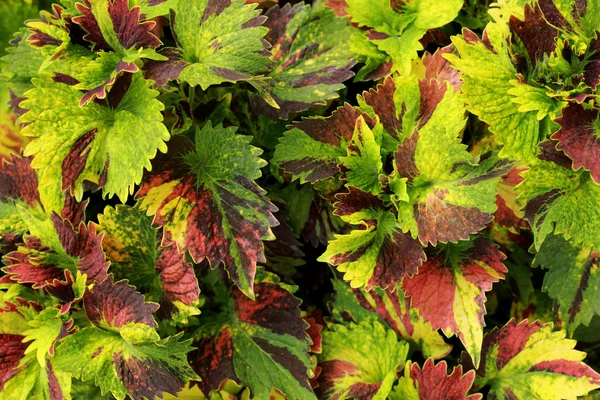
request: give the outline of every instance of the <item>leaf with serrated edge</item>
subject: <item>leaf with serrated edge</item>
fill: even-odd
[[[103,188],[103,195],[108,198],[116,193],[123,202],[141,180],[144,168],[150,169],[150,161],[158,151],[167,152],[165,141],[171,136],[162,122],[163,104],[156,99],[158,92],[149,88],[150,83],[139,74],[131,75],[127,74],[115,83],[108,99],[108,105],[103,105],[93,102],[80,107],[79,102],[82,93],[65,83],[34,80],[35,88],[26,93],[27,100],[21,105],[29,110],[21,119],[21,123],[29,123],[23,130],[23,135],[35,137],[25,150],[25,155],[36,155],[31,165],[38,171],[42,201],[47,210],[60,210],[64,201],[63,190],[70,189],[79,200],[83,197],[84,181],[90,181]]]
[[[284,286],[277,283],[278,279],[272,276],[265,279],[260,277],[255,284],[256,300],[251,300],[235,287],[228,294],[229,299],[221,314],[203,313],[200,319],[200,329],[197,334],[199,341],[194,344],[199,349],[193,352],[190,357],[193,366],[202,379],[199,386],[207,397],[214,391],[218,390],[225,378],[247,386],[256,398],[268,398],[272,389],[277,389],[289,399],[316,399],[308,381],[308,371],[313,365],[308,353],[310,340],[306,330],[308,325],[301,317],[298,307],[300,303]]]
[[[462,365],[455,367],[450,375],[447,375],[447,364],[443,360],[435,366],[432,358],[425,360],[422,370],[417,363],[407,362],[404,373],[400,378],[389,398],[391,400],[436,400],[440,399],[451,400],[482,400],[483,394],[477,394],[467,395],[472,385],[475,378],[475,372],[471,370],[463,375]]]
[[[144,182],[136,196],[140,201],[141,208],[154,217],[154,224],[164,227],[163,242],[174,241],[181,252],[188,250],[196,263],[206,258],[214,268],[222,261],[232,280],[249,296],[253,295],[252,289],[257,262],[265,262],[262,240],[274,240],[271,228],[279,223],[272,214],[278,209],[264,196],[264,190],[253,181],[261,176],[260,168],[267,163],[259,157],[262,150],[249,145],[250,137],[236,134],[236,127],[223,128],[221,124],[215,127],[209,122],[202,129],[197,131],[195,147],[188,139],[177,136],[177,142],[171,141],[169,154],[156,160],[152,171],[145,176]]]
[[[126,279],[138,290],[148,295],[148,299],[160,304],[161,308],[157,311],[159,318],[171,318],[173,314],[177,312],[177,304],[181,303],[189,307],[198,301],[199,292],[198,283],[192,265],[186,261],[185,253],[179,253],[174,243],[167,246],[160,246],[160,232],[152,226],[152,217],[148,216],[137,207],[132,207],[117,204],[116,208],[107,207],[102,214],[98,216],[98,230],[104,233],[102,245],[107,255],[107,259],[111,262],[110,271],[119,279]]]
[[[93,324],[66,338],[56,349],[54,360],[59,369],[68,372],[85,381],[91,379],[99,386],[103,395],[110,392],[119,400],[123,400],[128,395],[136,399],[153,398],[166,392],[174,395],[181,390],[188,380],[196,377],[187,361],[187,353],[192,350],[190,341],[181,341],[181,334],[163,339],[158,336],[154,329],[157,325],[152,316],[158,305],[144,302],[143,297],[124,281],[114,283],[111,276],[103,282],[94,286],[84,297],[84,306],[87,317]]]
[[[553,332],[552,326],[535,321],[530,323],[526,320],[518,324],[513,319],[501,328],[495,328],[483,338],[481,361],[473,388],[477,390],[485,386],[490,386],[488,400],[511,398],[519,400],[547,400],[574,399],[600,387],[600,375],[582,361],[587,353],[575,350],[576,341],[565,338],[566,330]],[[470,358],[465,356],[462,363],[465,368],[473,367]]]
[[[449,353],[452,347],[445,343],[439,332],[433,329],[429,323],[424,321],[417,309],[410,307],[410,299],[405,297],[404,291],[398,286],[394,290],[374,288],[369,291],[362,289],[352,289],[349,285],[339,280],[334,280],[333,285],[336,293],[333,302],[329,304],[332,315],[338,323],[344,323],[351,322],[360,323],[374,318],[386,324],[413,347],[419,348],[426,357],[441,358]]]
[[[327,330],[323,332],[323,352],[318,357],[321,373],[317,380],[318,384],[319,397],[323,399],[335,399],[354,398],[368,400],[381,400],[386,399],[391,390],[398,371],[405,363],[409,347],[407,343],[398,339],[394,331],[386,328],[378,322],[364,322],[357,325],[353,323],[347,326],[334,324]]]
[[[457,335],[473,359],[476,366],[479,365],[479,356],[483,334],[485,307],[485,292],[491,290],[493,284],[503,278],[507,270],[502,262],[506,257],[487,239],[479,237],[470,242],[460,242],[456,244],[449,244],[439,249],[434,249],[417,274],[404,280],[402,286],[407,297],[411,298],[411,306],[418,309],[424,320],[430,322],[433,329],[442,329],[447,336]]]

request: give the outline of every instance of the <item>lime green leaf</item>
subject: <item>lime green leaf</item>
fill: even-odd
[[[400,337],[408,342],[411,346],[419,349],[426,357],[441,358],[447,355],[452,347],[446,343],[438,332],[432,328],[430,324],[424,321],[418,310],[410,306],[410,299],[406,297],[404,291],[398,286],[393,289],[384,290],[376,287],[369,291],[362,289],[353,289],[340,280],[334,280],[333,284],[336,294],[334,300],[330,305],[332,315],[338,323],[344,323],[353,322],[358,323],[375,319],[393,329]]]
[[[490,386],[488,400],[511,398],[521,400],[547,400],[574,399],[600,387],[600,375],[581,361],[587,354],[573,349],[577,342],[565,338],[566,330],[553,332],[552,326],[535,321],[530,323],[526,320],[518,324],[513,319],[501,328],[495,328],[483,338],[482,361],[478,369],[474,385],[474,389]],[[470,360],[465,358],[463,364],[466,368],[470,367]]]
[[[365,322],[360,324],[351,324],[347,326],[334,324],[331,329],[323,332],[323,352],[318,356],[319,366],[322,370],[317,381],[325,399],[334,399],[349,398],[382,400],[386,399],[391,390],[398,371],[405,363],[409,347],[407,343],[398,339],[394,331],[386,328],[378,322]]]
[[[381,50],[389,55],[393,62],[392,72],[397,70],[403,75],[408,75],[411,68],[411,61],[417,57],[417,51],[423,50],[420,40],[425,34],[430,29],[442,26],[452,21],[458,14],[463,4],[463,0],[452,0],[441,3],[435,0],[417,0],[410,2],[392,2],[384,0],[346,0],[347,5],[345,9],[351,21],[369,30],[369,39]]]
[[[32,398],[46,400],[70,399],[71,375],[55,368],[49,356],[53,353],[53,348],[57,340],[61,339],[72,325],[72,321],[65,323],[59,318],[58,311],[52,308],[44,310],[39,304],[20,300],[14,303],[4,303],[0,309],[0,350],[3,368],[0,372],[0,400],[18,400],[26,398]]]
[[[383,166],[380,147],[381,137],[376,138],[373,131],[369,127],[362,116],[358,118],[352,139],[347,148],[347,156],[338,158],[344,167],[343,178],[348,186],[352,186],[375,195],[379,194],[381,187],[379,181],[379,176]]]
[[[134,185],[140,183],[144,169],[150,169],[150,161],[156,154],[157,150],[166,151],[165,141],[169,139],[169,134],[162,122],[163,118],[161,111],[164,107],[156,98],[158,92],[149,88],[149,83],[139,74],[124,76],[117,82],[105,104],[92,103],[79,107],[81,92],[66,83],[34,80],[35,88],[26,93],[27,100],[21,104],[30,111],[22,117],[21,122],[30,124],[23,129],[23,135],[35,137],[26,149],[25,154],[35,156],[32,166],[38,170],[42,201],[47,210],[60,210],[64,201],[64,190],[70,188],[79,201],[83,195],[85,180],[104,188],[104,197],[110,197],[116,193],[123,202],[133,190]]]
[[[396,151],[395,156],[394,176],[406,179],[407,188],[400,186],[399,200],[405,196],[405,190],[409,197],[409,201],[395,201],[403,231],[410,231],[413,237],[418,237],[423,244],[463,240],[485,227],[492,219],[491,215],[495,210],[496,185],[501,175],[507,172],[510,167],[510,162],[498,160],[492,153],[487,153],[477,158],[468,153],[458,137],[466,121],[464,117],[464,107],[448,83],[447,90],[443,99],[437,106],[427,123],[403,141]]]
[[[483,122],[487,123],[497,142],[503,146],[499,156],[521,160],[530,160],[536,153],[537,145],[545,133],[541,128],[535,111],[520,112],[520,105],[513,101],[515,97],[508,92],[514,88],[510,80],[516,79],[516,71],[509,57],[504,48],[493,50],[487,47],[482,41],[468,42],[462,36],[454,36],[452,40],[460,55],[447,55],[446,57],[461,73],[462,89],[468,110],[479,117]]]
[[[124,281],[113,283],[112,276],[96,286],[84,296],[84,305],[87,317],[93,324],[66,338],[56,349],[54,360],[56,367],[86,381],[92,379],[100,388],[103,395],[110,392],[119,400],[123,400],[128,395],[134,398],[153,398],[166,392],[174,395],[191,379],[197,378],[187,361],[187,353],[192,350],[190,341],[181,341],[181,335],[160,339],[154,329],[157,325],[152,316],[153,311],[157,308],[156,304],[143,302],[143,297]]]

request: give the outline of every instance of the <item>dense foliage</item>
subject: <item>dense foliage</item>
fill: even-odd
[[[600,380],[600,0],[406,0],[59,0],[3,0],[0,4],[0,251],[0,399],[150,399],[168,397],[219,399],[541,399],[599,398]]]

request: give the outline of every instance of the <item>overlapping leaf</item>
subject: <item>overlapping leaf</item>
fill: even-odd
[[[524,321],[518,324],[513,319],[500,329],[495,328],[484,337],[481,360],[474,385],[475,390],[489,385],[488,399],[507,399],[556,400],[586,395],[590,391],[600,387],[600,375],[583,362],[586,353],[574,350],[576,342],[565,338],[566,331],[553,331],[552,326],[535,321],[531,323]],[[472,366],[468,357],[462,363],[467,367]]]
[[[20,301],[15,303],[4,303],[0,309],[0,362],[3,367],[0,373],[0,399],[5,400],[17,398],[36,398],[54,400],[70,399],[71,375],[56,369],[49,357],[54,351],[55,342],[67,334],[72,322],[65,323],[60,319],[56,310],[48,309],[42,311],[43,307],[38,304]]]
[[[118,279],[126,279],[139,291],[146,294],[150,300],[160,304],[158,315],[162,318],[169,318],[180,309],[198,302],[199,291],[198,284],[192,265],[186,261],[185,253],[179,253],[175,245],[160,246],[161,233],[152,226],[152,218],[147,216],[139,208],[120,205],[115,208],[106,208],[103,214],[98,217],[99,223],[98,230],[104,233],[102,244],[108,259],[111,263],[110,270]]]
[[[105,197],[117,194],[123,202],[141,180],[144,168],[150,169],[150,161],[156,154],[157,150],[166,151],[165,141],[169,139],[169,133],[163,124],[161,110],[165,107],[156,98],[158,92],[149,88],[150,83],[139,74],[121,76],[104,103],[93,102],[82,107],[78,104],[82,93],[69,84],[70,79],[55,77],[55,81],[34,80],[35,88],[26,93],[27,100],[20,104],[30,110],[20,118],[22,123],[28,123],[21,133],[35,138],[26,148],[25,155],[36,155],[31,165],[37,169],[40,177],[40,193],[45,206],[50,210],[60,210],[64,201],[63,190],[70,189],[79,201],[83,196],[84,182],[88,181],[103,188]]]
[[[50,219],[52,224],[45,224],[43,232],[39,236],[30,235],[25,237],[23,245],[19,245],[17,250],[5,255],[4,260],[8,265],[2,269],[11,279],[19,283],[32,283],[34,288],[41,288],[69,282],[80,273],[85,275],[87,284],[104,281],[107,276],[108,265],[101,247],[102,236],[96,234],[96,228],[92,225],[87,226],[82,223],[75,227],[69,220],[61,218],[58,214],[54,213]]]
[[[378,322],[364,322],[360,324],[341,325],[333,324],[331,330],[323,331],[323,352],[319,356],[319,365],[322,370],[318,380],[319,397],[323,399],[338,399],[353,398],[369,400],[374,399],[385,399],[390,392],[396,379],[397,371],[404,365],[408,351],[408,344],[398,339],[394,331],[386,328]]]
[[[278,389],[286,398],[315,399],[308,380],[312,364],[309,354],[310,341],[306,331],[308,324],[300,317],[299,302],[285,286],[279,284],[270,276],[258,278],[254,288],[255,300],[250,299],[237,288],[225,292],[226,301],[220,314],[204,313],[200,319],[201,327],[197,334],[199,341],[194,345],[199,349],[190,355],[192,364],[202,380],[199,385],[206,396],[221,388],[221,384],[227,379],[246,385],[256,398],[268,398],[272,389]]]
[[[332,315],[338,323],[344,323],[353,322],[358,324],[367,321],[375,319],[385,324],[411,345],[421,350],[424,355],[436,359],[446,356],[451,351],[451,346],[445,343],[443,339],[437,331],[433,329],[429,323],[424,321],[418,310],[410,306],[410,299],[406,298],[404,292],[400,287],[396,287],[394,291],[390,289],[385,290],[377,288],[367,291],[363,289],[353,289],[341,281],[334,280],[333,285],[336,292],[335,299],[330,305]]]
[[[567,241],[561,236],[550,235],[544,242],[535,257],[534,264],[548,270],[544,277],[543,288],[551,298],[555,299],[558,304],[558,310],[559,316],[571,334],[580,324],[589,325],[593,316],[600,313],[600,289],[599,262],[600,256],[597,250],[590,248],[581,248]]]
[[[417,274],[404,280],[402,284],[406,296],[410,298],[411,306],[418,309],[424,320],[430,322],[432,329],[442,329],[448,337],[455,334],[460,338],[475,364],[479,365],[479,356],[483,335],[485,308],[485,292],[491,290],[492,284],[503,278],[507,270],[502,261],[505,257],[494,244],[483,238],[477,238],[470,242],[461,242],[457,244],[449,244],[432,252]]]
[[[460,143],[458,136],[465,123],[463,106],[449,85],[448,89],[428,121],[424,126],[405,139],[395,152],[395,170],[392,178],[396,185],[393,189],[399,201],[395,201],[403,231],[409,231],[424,244],[462,240],[482,229],[492,218],[491,214],[495,211],[496,185],[500,177],[510,169],[510,163],[499,160],[491,153],[487,153],[475,159],[466,150],[466,146]]]
[[[557,235],[562,234],[567,240],[571,240],[574,246],[600,248],[600,239],[597,233],[597,227],[600,222],[600,186],[591,179],[590,173],[582,169],[574,172],[571,168],[571,160],[562,153],[554,148],[555,142],[547,141],[542,144],[542,152],[537,160],[531,163],[529,170],[523,174],[525,179],[517,188],[520,200],[526,203],[525,214],[534,233],[535,247],[539,249],[547,236],[553,233]]]
[[[335,240],[330,241],[326,251],[318,260],[335,265],[339,271],[344,273],[344,280],[350,281],[351,288],[364,286],[368,290],[374,286],[385,288],[392,287],[401,282],[404,277],[413,275],[426,257],[420,243],[401,231],[401,226],[398,222],[395,213],[377,197],[369,193],[350,187],[348,193],[344,193],[337,196],[339,201],[335,203],[335,214],[340,216],[344,221],[356,226],[350,234],[344,235],[335,235]]]
[[[111,275],[103,282],[95,285],[93,289],[85,294],[84,301],[85,313],[92,325],[84,328],[64,340],[56,349],[54,361],[57,368],[85,381],[92,379],[100,388],[103,395],[110,392],[118,399],[122,400],[129,395],[134,399],[153,398],[166,392],[174,395],[181,390],[187,381],[196,377],[188,363],[186,355],[191,349],[189,341],[181,341],[181,335],[161,339],[154,329],[157,325],[151,314],[159,307],[153,303],[145,303],[142,296],[124,281],[114,283]]]
[[[362,30],[357,30],[354,34],[352,40],[352,50],[360,56],[359,60],[366,63],[364,70],[359,73],[359,77],[364,78],[378,69],[384,63],[391,59],[392,63],[391,71],[398,71],[403,75],[408,75],[411,67],[411,61],[417,57],[417,51],[423,49],[420,39],[424,36],[427,30],[445,25],[453,20],[457,15],[463,4],[462,0],[454,0],[442,3],[429,0],[418,0],[410,2],[378,0],[374,1],[362,0],[352,0],[336,1],[330,0],[326,4],[335,10],[338,15],[346,16]]]
[[[175,79],[186,82],[193,86],[199,85],[204,89],[212,85],[251,79],[255,76],[266,71],[269,65],[266,49],[268,45],[263,38],[269,30],[261,26],[265,20],[254,4],[246,5],[244,0],[208,0],[194,1],[180,0],[171,6],[173,10],[170,20],[171,26],[178,48],[164,48],[161,53],[169,60],[150,63],[148,67],[148,77],[155,80],[157,85],[164,86],[169,81]]]
[[[177,142],[172,142],[169,154],[157,160],[152,171],[148,173],[140,190],[136,195],[141,201],[141,208],[154,217],[155,225],[164,226],[163,241],[174,241],[181,251],[189,251],[196,263],[206,258],[214,268],[222,262],[232,279],[245,294],[253,296],[253,282],[257,262],[265,262],[262,240],[274,239],[271,229],[277,222],[273,215],[277,208],[265,197],[263,190],[253,181],[261,176],[260,168],[266,164],[259,156],[262,150],[249,145],[250,137],[235,134],[235,128],[213,127],[209,121],[201,130],[197,130],[195,148],[189,140],[182,138]]]
[[[480,394],[467,395],[472,385],[475,378],[475,372],[471,370],[463,375],[462,366],[455,367],[450,375],[447,375],[447,366],[445,360],[435,365],[432,358],[426,360],[421,370],[418,364],[409,362],[406,364],[404,376],[400,378],[398,385],[394,389],[389,398],[392,400],[435,400],[439,399],[456,400],[481,400],[483,396]]]
[[[592,178],[597,184],[600,184],[600,119],[598,109],[585,110],[581,105],[576,104],[572,104],[563,110],[562,117],[556,121],[561,125],[561,129],[552,136],[553,139],[558,141],[557,148],[565,153],[568,157],[572,159],[572,168],[575,170],[582,168],[589,171]]]
[[[338,97],[336,92],[345,87],[342,83],[354,75],[349,69],[354,65],[353,55],[349,47],[349,40],[352,30],[345,19],[338,18],[329,10],[314,12],[310,5],[300,3],[293,6],[287,4],[282,7],[274,6],[266,13],[267,21],[265,25],[270,30],[265,38],[272,46],[270,59],[272,63],[271,71],[267,75],[268,79],[262,88],[276,102],[277,108],[256,96],[253,100],[254,109],[273,118],[287,118],[289,113],[304,111],[317,104],[326,104],[327,101]]]
[[[454,36],[452,40],[460,55],[448,55],[447,57],[461,73],[462,87],[468,110],[489,125],[489,129],[495,136],[495,140],[503,146],[500,152],[500,156],[516,159],[528,159],[535,156],[537,145],[546,133],[542,129],[534,111],[520,112],[518,104],[512,101],[514,97],[509,92],[513,87],[510,81],[515,78],[517,72],[504,48],[495,49],[487,47],[485,42],[478,39],[475,34],[469,31],[463,33],[464,37]]]
[[[334,177],[341,171],[338,166],[340,162],[339,157],[347,156],[347,148],[354,134],[357,119],[362,116],[367,123],[375,124],[373,120],[359,110],[346,104],[335,111],[328,118],[317,117],[310,118],[293,125],[293,129],[286,132],[276,149],[273,161],[287,172],[293,174],[294,179],[300,179],[301,183],[308,182],[312,183]]]

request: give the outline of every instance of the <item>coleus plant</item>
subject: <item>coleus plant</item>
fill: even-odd
[[[378,0],[252,1],[236,0],[8,0],[0,4],[0,234],[0,399],[145,399],[183,397],[214,399],[567,399],[596,394],[600,384],[600,269],[600,2],[589,0],[503,0],[493,4],[485,1]]]

